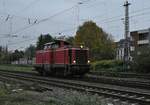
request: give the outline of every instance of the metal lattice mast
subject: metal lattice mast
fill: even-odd
[[[129,38],[129,5],[131,5],[127,0],[123,6],[125,7],[125,39]]]
[[[124,32],[125,42],[124,55],[124,62],[127,67],[128,65],[130,53],[130,39],[129,26],[129,5],[132,5],[126,0],[125,4],[123,5],[125,8],[125,34]]]

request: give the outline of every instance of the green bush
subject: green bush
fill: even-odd
[[[149,71],[150,65],[150,48],[148,47],[142,47],[144,48],[137,49],[137,50],[133,56],[133,58],[134,58],[132,63],[131,66],[131,67],[134,72],[143,73],[150,73],[150,69]]]
[[[9,91],[6,84],[1,82],[0,83],[0,98],[7,95]]]
[[[121,71],[123,67],[123,62],[122,61],[114,60],[102,60],[100,61],[96,61],[92,63],[92,69],[95,71]]]

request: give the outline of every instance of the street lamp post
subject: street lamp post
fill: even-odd
[[[77,26],[81,25],[80,24],[80,7],[78,7],[84,3],[82,2],[78,2],[77,5]]]

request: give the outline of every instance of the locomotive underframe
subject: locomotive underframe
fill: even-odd
[[[86,64],[86,65],[81,64],[83,65],[79,64],[38,64],[40,65],[35,65],[36,70],[42,75],[50,74],[51,75],[57,75],[66,76],[75,75],[79,75],[81,76],[87,73],[88,71],[89,73],[90,67],[91,66]]]

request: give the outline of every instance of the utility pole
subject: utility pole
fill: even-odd
[[[125,40],[124,47],[124,69],[127,69],[128,67],[130,52],[130,39],[129,26],[129,5],[132,5],[127,1],[129,0],[126,0],[124,5],[123,5],[125,8],[125,31],[124,36]]]
[[[82,3],[84,2],[78,2],[77,5],[77,28],[80,24],[80,5],[84,4]]]

